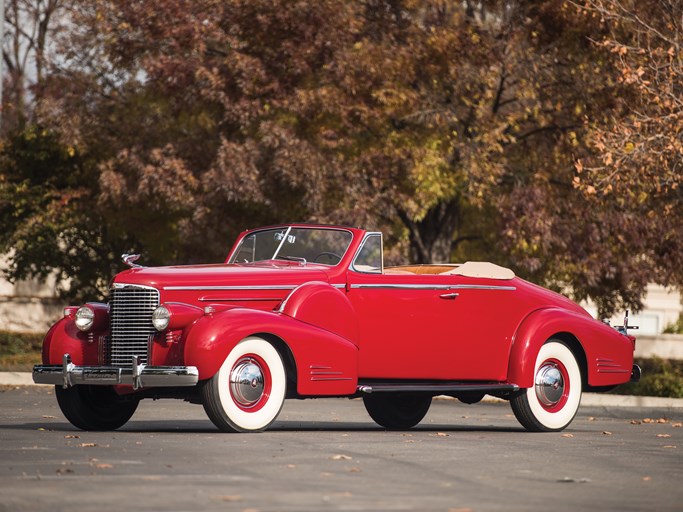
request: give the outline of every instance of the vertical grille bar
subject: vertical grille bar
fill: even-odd
[[[128,285],[123,287],[111,289],[110,311],[111,335],[109,346],[109,364],[118,367],[131,367],[132,356],[138,356],[140,363],[148,365],[150,340],[156,332],[152,324],[152,313],[159,304],[159,293],[156,289],[140,286]]]

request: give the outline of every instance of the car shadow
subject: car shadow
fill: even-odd
[[[525,432],[524,428],[489,425],[484,426],[476,425],[465,425],[439,424],[419,425],[410,429],[395,429],[389,430],[372,423],[361,422],[289,421],[277,421],[264,432],[268,434],[286,433],[297,432],[338,432],[351,433],[355,432],[374,433],[452,433],[475,432],[502,433]],[[222,433],[207,420],[183,420],[172,424],[167,420],[143,420],[139,421],[131,420],[128,424],[117,430],[107,432],[126,433],[178,433],[219,434]],[[38,423],[30,423],[7,425],[0,425],[0,430],[8,430],[43,431],[73,433],[83,432],[67,422],[46,422]]]

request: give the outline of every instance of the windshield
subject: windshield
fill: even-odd
[[[333,266],[338,264],[352,241],[352,234],[347,231],[336,229],[284,227],[254,232],[244,237],[229,263],[248,263],[278,259],[283,260],[296,261],[301,264],[314,263]]]

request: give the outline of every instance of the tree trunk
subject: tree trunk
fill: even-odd
[[[406,212],[398,209],[398,216],[409,231],[410,257],[412,263],[445,263],[450,262],[451,254],[455,247],[454,241],[461,219],[460,199],[457,197],[448,201],[441,202],[429,210],[422,220],[416,221],[410,218]]]

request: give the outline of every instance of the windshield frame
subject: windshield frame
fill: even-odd
[[[301,225],[296,224],[294,225],[270,226],[246,232],[238,241],[231,253],[226,263],[230,264],[253,265],[276,261],[281,262],[297,262],[299,266],[305,266],[309,264],[325,266],[331,268],[339,266],[344,260],[350,249],[353,245],[356,234],[352,230],[342,227],[335,226]],[[287,257],[278,257],[285,243],[293,229],[315,231],[334,231],[348,234],[350,237],[343,252],[339,254],[340,260],[333,264],[317,262],[291,256]],[[270,231],[275,232],[284,230],[282,237],[276,249],[270,259],[262,259],[255,261],[237,261],[237,257],[243,247],[244,242],[251,236],[261,233]]]

